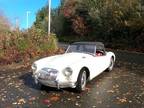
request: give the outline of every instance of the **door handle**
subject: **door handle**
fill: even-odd
[[[83,56],[82,58],[85,59],[87,57]]]

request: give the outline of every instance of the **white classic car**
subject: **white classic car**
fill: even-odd
[[[74,43],[69,46],[64,54],[54,56],[43,58],[37,61],[36,61],[32,64],[33,76],[35,80],[35,82],[45,86],[55,87],[59,89],[62,88],[68,87],[75,88],[79,91],[81,91],[85,90],[86,82],[89,80],[91,80],[97,76],[102,72],[106,70],[110,71],[114,68],[113,67],[115,60],[115,55],[113,52],[109,52],[105,51],[104,44],[100,42],[77,42],[75,43]]]

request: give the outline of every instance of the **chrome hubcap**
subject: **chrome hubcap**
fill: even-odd
[[[111,71],[113,67],[113,59],[111,59],[110,67]]]
[[[81,81],[81,85],[83,90],[85,89],[86,81],[86,72],[84,71],[82,75]]]

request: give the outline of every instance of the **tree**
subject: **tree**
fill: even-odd
[[[65,35],[68,41],[70,36],[72,36],[75,38],[79,36],[81,40],[85,38],[85,40],[93,40],[106,42],[108,45],[116,47],[121,47],[125,48],[126,44],[130,47],[137,47],[135,40],[140,38],[139,34],[143,34],[144,29],[143,31],[144,25],[143,20],[144,16],[143,11],[143,1],[135,0],[61,0],[61,5],[55,9],[52,9],[52,32],[53,32],[59,35]],[[35,26],[39,28],[47,30],[47,8],[45,7],[40,10],[37,15],[37,19],[35,23]]]
[[[8,19],[3,13],[4,12],[0,11],[0,32],[1,32],[5,31],[10,30],[10,23]]]
[[[83,36],[88,34],[88,19],[87,21],[88,17],[88,13],[86,8],[85,7],[81,7],[80,5],[80,1],[74,0],[70,0],[72,1],[66,1],[65,4],[62,9],[64,11],[62,11],[64,15],[65,18],[66,16],[66,20],[69,20],[70,22],[70,27],[72,28],[73,32],[74,33],[79,34],[77,35]]]
[[[8,19],[3,13],[4,12],[0,11],[0,52],[1,54],[1,50],[4,46],[5,49],[6,44],[7,44],[9,43],[3,40],[7,40],[8,42],[9,38],[8,34],[10,30],[10,25],[11,25]]]
[[[36,17],[36,21],[34,22],[34,26],[39,29],[41,29],[45,31],[49,30],[47,29],[48,27],[48,7],[46,6],[44,7],[40,10],[38,11]]]

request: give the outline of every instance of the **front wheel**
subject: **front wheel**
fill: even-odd
[[[44,85],[43,84],[39,82],[38,81],[37,86],[40,90],[44,90],[48,87]]]
[[[83,68],[80,72],[80,73],[78,77],[77,84],[76,88],[78,92],[81,92],[85,90],[86,82],[87,81],[86,72]]]

